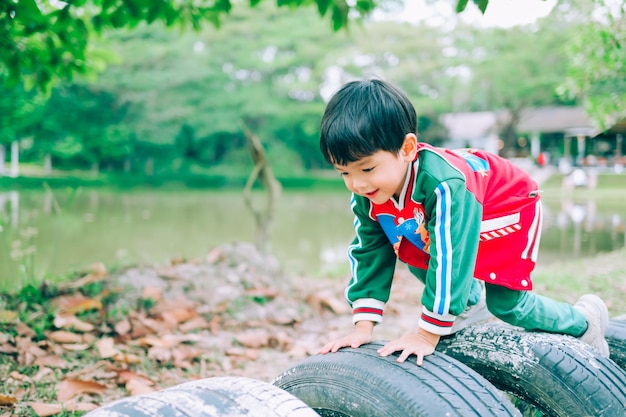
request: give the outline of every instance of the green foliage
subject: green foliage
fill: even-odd
[[[7,73],[14,82],[24,82],[29,87],[36,86],[47,90],[55,79],[72,80],[74,74],[87,74],[102,67],[103,56],[90,48],[93,38],[111,29],[134,28],[144,24],[160,22],[169,27],[174,26],[199,30],[206,22],[218,28],[224,16],[231,12],[232,5],[230,0],[220,0],[208,3],[190,0],[174,1],[159,0],[155,1],[137,0],[112,1],[108,0],[78,0],[54,3],[31,0],[5,1],[0,3],[0,73]],[[329,15],[334,29],[344,28],[353,17],[362,18],[375,8],[375,0],[360,0],[355,3],[344,0],[277,0],[277,6],[300,7],[316,4],[320,15]],[[250,6],[256,6],[259,1],[251,1]]]
[[[581,99],[587,112],[601,130],[609,128],[616,122],[626,117],[626,0],[613,1],[603,0],[594,0],[594,17],[591,21],[582,23],[573,36],[568,49],[570,64],[565,82],[559,88],[560,93],[567,97]]]
[[[10,294],[4,293],[0,294],[1,301],[4,309],[17,312],[21,322],[28,323],[30,328],[35,332],[37,340],[43,340],[45,332],[53,328],[53,321],[54,317],[53,312],[47,301],[56,294],[55,289],[44,284],[39,287],[28,285],[23,286],[16,294]],[[12,324],[0,324],[0,331],[4,331],[11,334],[15,334],[15,326]]]
[[[147,298],[139,298],[138,301],[138,305],[137,307],[139,311],[149,312],[152,308],[156,306],[157,302],[155,299],[149,297]]]
[[[453,31],[428,25],[372,20],[336,34],[319,15],[328,16],[342,2],[290,0],[279,2],[278,7],[268,2],[214,4],[212,11],[222,26],[200,26],[195,31],[171,29],[194,27],[192,14],[202,21],[210,16],[209,9],[196,13],[183,2],[125,0],[121,2],[85,1],[68,3],[69,11],[95,5],[89,16],[82,12],[79,17],[98,36],[89,39],[89,50],[108,51],[108,56],[117,56],[97,80],[65,82],[51,88],[47,99],[9,83],[8,75],[0,79],[0,110],[9,117],[0,119],[0,144],[21,139],[22,160],[41,163],[50,154],[53,167],[89,169],[135,175],[121,184],[134,184],[136,178],[160,185],[176,175],[184,183],[221,185],[224,178],[242,178],[250,172],[251,163],[240,127],[242,119],[261,139],[278,176],[298,175],[327,166],[318,150],[319,121],[327,96],[343,81],[374,75],[388,79],[406,90],[421,116],[419,129],[422,140],[439,145],[447,133],[438,121],[440,113],[453,111],[506,110],[517,116],[524,107],[574,103],[575,98],[554,93],[569,65],[565,47],[581,27],[562,9],[531,27],[479,30],[470,26],[457,25]],[[609,91],[614,98],[626,78],[617,71],[611,81],[597,86],[579,95],[594,104],[596,91]],[[379,2],[367,1],[353,5],[365,15],[375,7],[385,7],[390,1]],[[510,140],[516,139],[515,116],[504,130]],[[608,111],[608,107],[596,104],[597,112]],[[620,55],[615,58],[614,73],[619,67]],[[480,7],[488,5],[486,1],[472,1]],[[40,14],[53,13],[51,6]]]

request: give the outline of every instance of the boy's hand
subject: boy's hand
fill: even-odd
[[[410,333],[403,336],[399,339],[389,342],[384,346],[378,350],[379,356],[387,356],[397,351],[402,350],[402,352],[396,362],[403,362],[407,359],[409,355],[414,354],[417,356],[417,365],[422,366],[423,358],[433,353],[438,343],[440,336],[429,332],[422,329],[418,329],[417,333]]]
[[[331,352],[337,352],[340,348],[345,347],[357,348],[365,343],[369,343],[372,339],[372,334],[374,323],[366,321],[361,321],[356,323],[354,331],[348,335],[334,341],[329,342],[320,349],[319,354],[325,354]]]

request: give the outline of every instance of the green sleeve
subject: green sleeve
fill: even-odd
[[[433,193],[425,200],[425,208],[429,218],[428,228],[431,240],[430,249],[430,259],[422,298],[423,312],[420,326],[439,334],[445,334],[445,330],[432,327],[433,323],[438,323],[436,327],[451,325],[454,320],[466,307],[473,277],[478,249],[480,227],[482,215],[482,206],[467,189],[464,180],[454,178],[432,185]]]
[[[353,196],[351,206],[355,216],[354,223],[356,235],[348,251],[351,269],[351,278],[345,292],[346,298],[353,309],[354,321],[367,320],[377,322],[382,321],[382,313],[384,309],[384,304],[388,301],[396,262],[396,256],[392,246],[379,223],[370,217],[370,200],[357,196]]]

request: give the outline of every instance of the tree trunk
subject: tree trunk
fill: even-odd
[[[256,237],[255,242],[260,251],[269,252],[269,231],[274,215],[275,207],[281,192],[281,185],[276,179],[259,138],[248,129],[246,125],[242,122],[241,124],[246,137],[249,151],[254,164],[254,167],[248,179],[243,192],[245,205],[250,209],[254,217],[256,225]],[[252,198],[251,191],[254,184],[257,180],[266,189],[266,203],[265,207],[255,208]]]
[[[151,177],[152,176],[154,175],[154,158],[152,157],[148,157],[145,162],[145,166],[144,171],[146,175]]]
[[[46,176],[50,176],[52,172],[52,163],[51,154],[47,152],[44,158],[44,175]]]
[[[4,144],[0,144],[0,176],[4,176],[5,174],[5,152],[6,154],[5,146]]]
[[[517,139],[517,127],[521,115],[522,107],[518,107],[516,108],[509,108],[509,117],[500,132],[503,143],[503,147],[500,153],[503,156],[507,158],[515,157],[515,150]]]
[[[14,178],[18,176],[19,174],[19,142],[14,140],[11,144],[11,159],[10,176]]]

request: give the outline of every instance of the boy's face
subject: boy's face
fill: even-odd
[[[392,196],[398,196],[402,190],[406,176],[409,162],[413,160],[409,155],[409,158],[403,150],[396,154],[386,151],[379,151],[373,154],[356,161],[343,165],[334,164],[335,169],[342,175],[346,186],[351,192],[369,198],[374,204],[382,204],[389,200]]]

